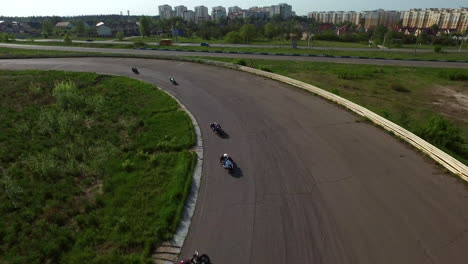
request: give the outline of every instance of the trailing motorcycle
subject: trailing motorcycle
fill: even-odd
[[[182,264],[211,264],[211,261],[208,255],[204,254],[200,255],[197,250],[195,252],[192,258],[191,259],[183,260],[179,263]]]

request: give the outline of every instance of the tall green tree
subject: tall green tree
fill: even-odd
[[[265,37],[269,38],[267,39],[272,39],[278,35],[278,30],[276,24],[272,23],[273,22],[268,22],[264,27],[264,31]]]
[[[41,34],[44,38],[48,38],[48,37],[52,36],[54,29],[54,27],[50,21],[44,21],[41,26]]]
[[[385,36],[388,31],[388,30],[385,26],[381,25],[379,25],[375,30],[373,35],[373,39],[375,44],[381,44],[384,42]]]
[[[143,16],[142,16],[139,21],[140,25],[139,26],[140,32],[143,37],[152,35],[151,34],[151,21],[149,17]]]
[[[246,24],[242,26],[240,30],[240,34],[243,39],[245,43],[248,43],[254,39],[256,35],[256,30],[254,25],[250,24]]]
[[[84,25],[83,21],[76,21],[75,24],[76,25],[75,30],[78,35],[78,36],[82,37],[86,33],[86,29]]]

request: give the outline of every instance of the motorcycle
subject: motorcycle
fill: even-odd
[[[133,67],[132,68],[132,72],[136,74],[139,74],[139,72],[137,68]]]
[[[215,133],[221,137],[224,137],[225,136],[225,132],[224,131],[219,124],[216,123],[212,123],[211,125],[210,123],[210,127],[214,133]]]
[[[183,260],[179,263],[182,264],[211,264],[211,260],[210,259],[206,254],[199,255],[198,251],[195,251],[195,252],[192,258],[191,259]]]
[[[224,169],[227,169],[230,174],[234,169],[235,164],[234,163],[232,159],[233,158],[228,157],[228,158],[223,159],[222,158],[221,163]]]
[[[169,79],[172,84],[174,85],[178,85],[178,84],[174,78],[172,77],[169,78]]]

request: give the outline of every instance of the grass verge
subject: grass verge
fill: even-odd
[[[447,53],[423,52],[418,53],[408,52],[375,51],[331,50],[294,49],[288,48],[271,48],[263,47],[259,48],[255,47],[213,47],[191,46],[162,46],[146,45],[147,48],[158,49],[167,49],[185,51],[199,51],[222,52],[241,52],[264,53],[289,54],[304,54],[330,56],[340,56],[363,57],[376,58],[399,59],[435,60],[468,61],[468,52]],[[106,44],[96,43],[78,43],[74,42],[66,46],[63,42],[11,42],[14,44],[36,45],[53,46],[89,47],[98,48],[115,48],[132,49],[136,46],[132,44],[114,44],[110,43]],[[138,47],[142,46],[145,43],[139,43]]]
[[[455,157],[462,162],[468,165],[468,70],[462,69],[449,69],[406,67],[363,65],[351,65],[331,63],[305,62],[297,62],[293,64],[283,61],[248,59],[219,58],[205,57],[204,59],[235,63],[241,65],[245,65],[290,77],[319,87],[336,94],[365,107],[409,130]]]
[[[148,84],[125,77],[114,77],[90,73],[75,73],[56,71],[0,71],[0,152],[0,187],[6,191],[0,193],[0,259],[8,263],[152,263],[151,252],[159,243],[172,237],[179,221],[191,181],[191,176],[196,160],[195,154],[188,150],[195,142],[195,134],[189,117],[170,96]]]

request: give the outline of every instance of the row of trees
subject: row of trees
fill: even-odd
[[[204,21],[199,23],[189,22],[184,22],[181,18],[175,17],[168,19],[154,19],[147,17],[140,18],[140,30],[144,36],[148,36],[156,34],[161,34],[167,37],[172,37],[173,28],[184,32],[184,36],[191,37],[198,37],[206,40],[215,39],[223,39],[229,43],[248,43],[256,39],[283,40],[290,40],[299,39],[304,32],[309,36],[313,35],[313,40],[322,40],[352,42],[362,42],[393,47],[398,47],[404,44],[412,44],[417,43],[422,44],[445,45],[458,45],[457,36],[461,36],[461,34],[438,34],[439,28],[434,26],[427,30],[421,32],[417,37],[413,34],[405,34],[402,32],[382,26],[372,29],[365,30],[350,23],[344,23],[340,25],[330,25],[328,30],[320,30],[320,25],[311,19],[306,19],[298,17],[287,20],[283,20],[277,17],[269,20],[259,19],[251,19],[247,21],[243,19],[226,19],[215,21]],[[338,36],[336,29],[345,25],[347,29],[345,33]]]

